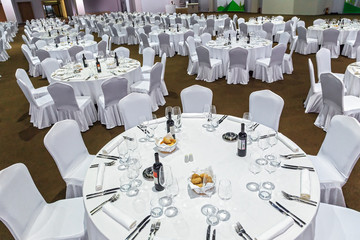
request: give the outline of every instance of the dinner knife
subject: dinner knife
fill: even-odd
[[[113,191],[116,191],[120,189],[119,187],[115,187],[117,188],[113,188],[105,190],[100,192],[92,193],[86,195],[86,198],[102,194]]]
[[[305,225],[307,224],[301,219],[287,209],[278,202],[276,201],[275,203],[286,212],[294,217],[300,222]]]
[[[216,229],[213,230],[212,240],[216,240]]]
[[[263,135],[259,137],[259,139],[263,139],[271,137],[273,137],[277,134],[270,134],[266,135]]]
[[[133,232],[130,233],[125,240],[129,240],[134,233],[143,225],[145,221],[147,221],[150,217],[150,215],[149,215],[145,217],[138,225],[133,231]]]
[[[272,206],[281,213],[292,218],[295,223],[301,227],[304,227],[302,226],[304,225],[299,222],[289,214],[283,210],[271,201],[269,201],[270,205]]]
[[[222,123],[228,116],[229,115],[224,115],[218,122],[218,124]]]
[[[280,167],[282,167],[282,168],[294,170],[301,170],[305,168],[302,168],[298,167],[286,166],[284,165]],[[310,171],[314,172],[314,169],[307,169]]]
[[[98,154],[97,157],[100,158],[109,159],[113,160],[117,160],[120,158],[117,156],[110,155]]]
[[[210,240],[211,230],[211,225],[208,225],[206,237],[206,240]]]
[[[309,169],[310,171],[310,169],[314,170],[314,168],[313,167],[301,166],[286,164],[284,164],[284,166],[291,167],[295,167],[303,169]]]
[[[150,219],[148,219],[139,230],[136,234],[131,240],[134,240],[137,236],[145,227],[150,221]]]

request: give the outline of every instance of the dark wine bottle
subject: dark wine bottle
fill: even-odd
[[[160,186],[159,177],[160,170],[163,165],[162,164],[159,160],[159,156],[158,153],[156,153],[154,154],[155,158],[155,163],[153,165],[153,175],[154,183],[156,191],[163,191],[164,189],[164,188],[161,184]]]
[[[115,51],[115,56],[114,57],[116,64],[116,66],[119,66],[119,63],[117,54]]]
[[[70,44],[70,40],[69,36],[67,36],[67,40],[68,44]]]
[[[171,113],[169,110],[168,115],[168,119],[166,125],[167,123],[167,133],[171,133],[174,139],[175,139],[175,129],[174,122],[171,117]]]
[[[250,34],[248,32],[247,37],[247,44],[250,44]]]
[[[48,35],[49,33],[49,37],[51,37],[51,32],[49,30]]]
[[[96,58],[96,64],[97,72],[100,73],[101,71],[101,66],[99,60],[98,62],[98,58]]]
[[[239,31],[237,31],[236,36],[236,41],[239,41],[240,37]]]
[[[87,67],[86,58],[84,54],[83,55],[82,59],[83,63],[85,69]]]
[[[241,125],[241,131],[238,136],[238,153],[237,151],[238,156],[243,157],[247,156],[246,155],[247,143],[247,135],[245,131],[245,125],[243,122]]]
[[[76,44],[79,45],[78,41],[78,37],[76,35]]]
[[[231,45],[231,34],[229,34],[228,39],[228,45]]]

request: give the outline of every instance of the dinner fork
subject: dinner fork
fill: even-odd
[[[159,220],[157,223],[156,221],[154,233],[151,239],[153,239],[155,236],[157,231],[159,230],[161,223]]]
[[[91,216],[92,215],[99,211],[102,207],[104,205],[108,202],[114,202],[119,198],[120,194],[114,194],[111,198],[107,200],[100,204],[92,210],[90,212]]]
[[[116,162],[117,161],[110,161],[112,162],[107,162],[106,161],[105,166],[111,166],[115,164]],[[90,166],[90,168],[94,168],[98,167],[99,164],[94,164]]]
[[[243,227],[240,223],[241,222],[237,222],[236,224],[240,232],[245,235],[248,239],[252,240],[252,238],[248,235]]]
[[[152,234],[155,230],[155,227],[156,225],[157,224],[153,223],[152,222],[151,227],[148,239],[149,240],[151,239]]]
[[[244,239],[246,240],[246,238],[245,238],[240,230],[236,224],[234,227],[236,233]]]
[[[289,200],[293,200],[308,204],[314,206],[316,206],[317,202],[315,202],[315,201],[302,198],[299,197],[294,195],[289,194],[283,191],[282,192],[283,196],[287,199]]]

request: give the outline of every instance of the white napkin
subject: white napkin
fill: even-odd
[[[301,198],[310,199],[311,195],[311,190],[310,177],[310,173],[308,169],[303,169],[301,170],[300,181],[301,181],[300,186],[300,196]]]
[[[204,118],[204,115],[201,113],[182,113],[182,118]]]
[[[102,149],[102,153],[105,154],[109,154],[120,144],[124,141],[124,139],[121,135],[119,139],[120,140],[114,141],[113,141],[107,145]]]
[[[128,230],[132,229],[136,224],[136,220],[129,216],[111,203],[107,203],[102,207],[102,211],[109,216]]]
[[[260,235],[260,236],[255,238],[255,240],[269,240],[273,239],[282,234],[290,228],[294,223],[293,219],[290,217],[286,217],[285,219],[268,230]]]
[[[228,116],[227,119],[231,121],[239,123],[243,123],[245,121],[240,118],[231,116]]]
[[[283,134],[279,133],[278,134],[278,139],[286,146],[294,152],[298,152],[299,151],[299,147],[294,143],[288,140],[287,137],[286,138]]]
[[[158,118],[160,119],[156,119],[148,121],[149,124],[151,125],[152,124],[156,124],[154,123],[160,124],[167,121],[167,119],[165,118]]]
[[[99,163],[98,166],[97,176],[95,189],[97,190],[95,191],[98,191],[102,189],[104,176],[105,166],[105,164],[103,163]]]

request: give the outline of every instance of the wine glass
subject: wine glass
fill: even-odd
[[[168,118],[169,111],[172,115],[172,111],[173,111],[171,106],[167,106],[165,109],[165,116],[167,120]]]
[[[245,124],[247,132],[248,131],[250,131],[250,127],[252,126],[252,114],[249,112],[244,112],[243,117],[244,120],[246,120]]]
[[[232,195],[232,190],[231,181],[227,179],[222,179],[221,181],[220,179],[219,186],[218,194],[221,200],[227,200],[231,199]]]
[[[120,165],[118,167],[119,170],[124,170],[128,168],[128,151],[127,140],[125,140],[118,144],[117,148],[119,156],[119,161]]]
[[[133,153],[130,157],[128,163],[129,167],[135,168],[139,170],[140,172],[141,167],[142,167],[140,154],[138,153]],[[137,187],[141,186],[142,182],[140,179],[135,179],[133,182],[133,184]]]
[[[204,117],[207,122],[202,125],[202,127],[206,128],[210,127],[209,120],[210,110],[211,112],[210,107],[210,105],[209,104],[205,104],[203,108],[203,113]]]
[[[135,133],[127,133],[126,135],[128,143],[128,148],[133,154],[134,152],[138,146],[137,138],[136,137]]]
[[[170,196],[172,204],[173,204],[173,198],[178,195],[179,191],[178,183],[176,178],[173,178],[171,185],[167,186],[167,189],[164,190],[166,190],[168,195]],[[173,217],[177,215],[178,213],[178,209],[173,205],[169,206],[168,206],[165,211],[165,215],[168,217]]]
[[[131,164],[127,170],[127,177],[131,180],[130,185],[131,186],[129,190],[126,193],[127,196],[132,197],[137,195],[139,191],[138,187],[135,181],[135,180],[139,175],[139,168],[135,165],[133,164],[132,166]]]
[[[165,188],[165,191],[169,185],[170,186],[173,182],[173,177],[172,173],[171,168],[170,166],[162,166],[159,171],[159,184]],[[164,207],[171,205],[172,201],[172,199],[170,195],[169,195],[167,191],[165,195],[159,199],[160,205],[162,205]]]
[[[139,124],[140,125],[138,125],[141,130],[145,133],[145,135],[147,135],[146,132],[147,134],[148,129],[147,131],[146,121],[146,117],[144,116],[139,116],[138,120]],[[145,142],[147,141],[147,137],[143,137],[138,140],[141,142]]]
[[[259,137],[258,143],[258,147],[261,149],[263,154],[262,154],[264,157],[264,151],[269,148],[270,145],[269,145],[266,137]]]
[[[155,114],[152,114],[152,117],[154,121],[149,121],[145,122],[147,131],[146,132],[147,137],[147,141],[152,142],[156,141],[155,140],[154,137],[156,128],[158,127],[158,122],[156,120],[157,118]]]
[[[176,130],[175,128],[175,132],[179,132],[181,131],[180,129],[182,124],[181,121],[181,108],[179,106],[175,106],[173,109],[174,123]]]

